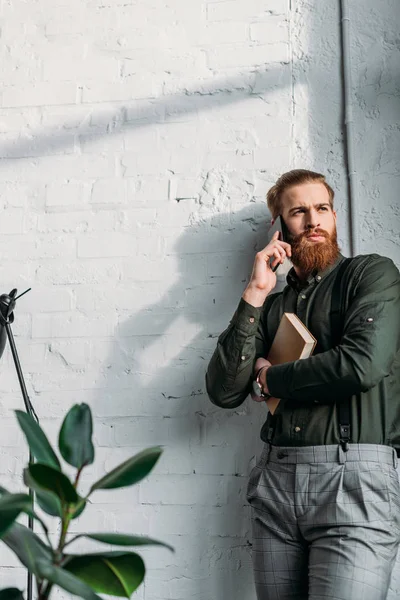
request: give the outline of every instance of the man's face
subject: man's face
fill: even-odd
[[[282,217],[291,235],[297,236],[306,232],[310,233],[312,232],[317,233],[320,228],[331,236],[336,230],[336,212],[332,210],[329,201],[329,196],[328,191],[322,183],[318,182],[312,182],[291,187],[284,192],[281,199],[282,205]],[[319,240],[317,236],[309,238],[310,245],[323,242],[325,238]]]
[[[329,200],[329,192],[321,182],[312,182],[291,187],[284,192],[281,199],[282,216],[288,230],[288,241],[292,247],[292,263],[298,267],[303,274],[307,275],[316,270],[320,271],[324,269],[335,261],[340,251],[337,243],[336,220],[336,212],[332,210]]]

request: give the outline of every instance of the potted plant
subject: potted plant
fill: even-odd
[[[38,423],[30,415],[16,410],[18,422],[27,440],[31,453],[35,460],[24,469],[24,481],[30,490],[30,494],[23,493],[13,494],[0,486],[0,539],[13,551],[20,561],[32,574],[36,584],[38,600],[48,600],[54,585],[86,600],[101,600],[97,593],[101,593],[129,598],[142,582],[145,575],[145,564],[137,553],[122,548],[146,545],[160,545],[173,549],[166,544],[143,536],[97,532],[68,536],[70,524],[86,510],[91,496],[97,490],[110,490],[134,485],[148,475],[158,460],[162,452],[160,447],[149,448],[125,461],[92,484],[87,494],[83,496],[78,488],[83,469],[94,462],[95,452],[92,440],[92,413],[87,404],[73,406],[66,416],[59,432],[58,447],[62,459],[77,470],[73,481],[63,472],[61,462]],[[103,551],[88,554],[73,554],[70,549],[72,544],[82,537],[113,546],[119,546],[119,550]],[[47,525],[33,507],[33,493],[37,503],[44,512],[60,521],[58,544],[52,543]],[[42,529],[45,541],[28,528],[15,521],[23,512]],[[14,587],[0,591],[0,600],[23,600],[22,592]]]

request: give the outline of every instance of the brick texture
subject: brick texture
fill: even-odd
[[[162,444],[165,452],[151,477],[132,489],[96,494],[86,516],[74,523],[74,530],[137,532],[162,538],[176,547],[174,556],[162,549],[143,550],[149,572],[136,600],[254,600],[250,554],[249,514],[245,498],[247,479],[260,446],[259,428],[266,415],[263,407],[246,404],[233,411],[220,411],[207,400],[203,374],[219,333],[226,327],[246,283],[256,248],[264,244],[268,214],[264,202],[265,192],[280,173],[305,159],[318,162],[319,148],[305,145],[310,138],[315,122],[305,118],[308,95],[301,68],[292,66],[319,60],[320,49],[307,41],[313,18],[311,7],[302,20],[303,4],[302,0],[140,0],[123,2],[95,0],[35,0],[1,4],[0,192],[0,292],[33,288],[17,305],[14,331],[29,391],[45,430],[55,443],[62,418],[72,403],[87,402],[93,409],[98,462],[83,476],[83,485],[145,447]],[[0,371],[1,411],[0,483],[14,490],[22,489],[21,473],[27,453],[12,410],[23,406],[8,348]],[[9,552],[0,546],[0,587],[24,584],[24,572]],[[328,99],[324,114],[333,114],[329,139],[340,138],[339,105]],[[335,17],[329,14],[325,26],[337,32]],[[334,63],[336,48],[333,42],[326,50]],[[338,71],[332,77],[339,87]]]

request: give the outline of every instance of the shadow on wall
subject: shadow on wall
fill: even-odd
[[[144,482],[140,491],[140,503],[157,505],[148,533],[156,537],[167,534],[177,551],[163,571],[157,574],[150,569],[145,586],[151,586],[152,577],[169,576],[164,585],[168,587],[175,573],[182,585],[199,585],[198,591],[186,589],[186,594],[199,599],[229,598],[244,600],[254,598],[250,551],[250,519],[245,496],[248,476],[260,445],[259,432],[266,415],[265,407],[247,401],[235,410],[221,410],[208,400],[205,389],[205,371],[219,335],[233,314],[250,274],[255,252],[265,246],[269,212],[265,205],[251,203],[235,213],[219,213],[192,224],[177,240],[171,240],[170,250],[154,269],[167,277],[171,258],[175,265],[175,280],[163,296],[120,324],[112,351],[103,369],[103,390],[94,400],[94,409],[97,415],[107,416],[107,426],[112,427],[116,445],[131,450],[152,443],[165,445],[165,455],[157,473],[148,480],[152,490]],[[165,596],[185,598],[185,590],[178,585]],[[151,282],[143,282],[139,294],[151,288]],[[159,562],[165,564],[165,552]]]
[[[60,149],[67,153],[75,154],[80,143],[84,144],[86,149],[99,142],[102,138],[117,135],[122,131],[127,132],[131,129],[137,129],[150,126],[156,123],[173,122],[188,116],[220,109],[257,97],[264,103],[255,109],[259,115],[268,115],[271,109],[275,115],[278,100],[264,96],[282,88],[290,90],[291,82],[289,69],[278,65],[241,72],[236,76],[223,79],[215,77],[203,81],[194,89],[182,85],[181,93],[125,103],[115,109],[108,106],[106,111],[94,110],[90,104],[78,106],[84,109],[87,105],[87,114],[79,123],[72,109],[72,122],[66,125],[68,118],[68,111],[65,115],[65,121],[62,127],[42,128],[37,131],[30,131],[29,136],[3,143],[0,148],[0,159],[8,159],[30,157],[42,157],[59,154]],[[108,105],[119,102],[117,98]]]

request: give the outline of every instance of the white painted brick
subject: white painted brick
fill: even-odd
[[[104,210],[100,212],[82,211],[78,212],[68,211],[61,214],[59,210],[57,214],[51,213],[44,213],[39,216],[37,226],[39,233],[57,233],[61,232],[68,233],[81,233],[92,232],[111,231],[115,228],[117,221],[115,211]]]
[[[90,189],[87,183],[80,181],[68,181],[66,182],[52,182],[46,186],[46,206],[50,208],[61,207],[67,207],[70,209],[88,208],[89,191]]]
[[[7,218],[0,219],[0,233],[6,235],[12,235],[25,233],[27,226],[27,213],[22,209],[15,208],[7,210]]]
[[[145,504],[178,505],[199,505],[214,506],[220,504],[227,504],[228,500],[228,485],[227,478],[216,477],[212,478],[198,475],[168,475],[166,476],[156,475],[141,482],[139,493],[140,501]],[[213,494],[208,497],[207,490],[212,488]]]
[[[107,288],[93,285],[87,286],[82,285],[76,288],[74,293],[76,300],[76,305],[77,309],[87,312],[93,311],[104,312],[106,313],[117,310],[135,311],[145,309],[149,303],[157,302],[161,300],[162,294],[158,286],[152,288],[150,284],[145,287],[136,285],[136,287],[116,285],[112,288]]]
[[[46,236],[37,241],[36,248],[34,254],[35,258],[43,259],[66,259],[68,258],[75,259],[77,254],[76,241],[73,236],[57,235]]]
[[[0,95],[0,293],[33,287],[18,303],[13,329],[30,396],[50,440],[56,445],[60,424],[71,404],[87,402],[93,411],[96,463],[83,472],[80,489],[84,493],[95,479],[144,448],[162,443],[164,453],[150,476],[131,488],[95,494],[84,516],[71,524],[72,532],[108,530],[146,534],[173,544],[175,555],[160,547],[140,550],[147,564],[146,581],[137,592],[137,600],[255,600],[250,552],[250,509],[246,501],[247,479],[262,446],[258,431],[266,416],[264,407],[248,402],[229,412],[212,405],[206,395],[204,373],[218,336],[230,320],[250,273],[256,247],[262,242],[269,217],[264,195],[279,174],[300,162],[318,170],[326,163],[343,199],[342,149],[338,113],[340,85],[335,68],[337,8],[327,12],[315,1],[290,8],[288,0],[143,0],[119,2],[68,0],[32,0],[25,4],[1,3],[3,58],[0,71],[4,85]],[[385,32],[375,31],[361,17],[354,20],[354,32],[363,43],[355,44],[355,68],[363,74],[354,118],[358,136],[383,132],[384,156],[395,147],[391,124],[396,113],[394,21],[384,16]],[[0,414],[3,424],[0,453],[0,483],[15,491],[23,489],[21,473],[27,457],[27,447],[12,410],[23,406],[11,353],[7,346],[0,369]],[[364,161],[376,182],[370,188],[364,172],[365,199],[379,200],[380,220],[368,219],[372,207],[363,207],[370,226],[363,241],[380,240],[381,231],[392,232],[381,244],[398,262],[395,162],[391,157],[383,176],[371,144],[365,144]],[[25,573],[13,555],[0,546],[0,587],[25,584]],[[107,548],[82,539],[75,551]],[[360,53],[366,43],[373,55],[368,66]],[[388,42],[375,50],[368,41],[381,36]],[[378,86],[371,65],[384,64]],[[320,136],[329,115],[329,136]],[[355,0],[354,12],[362,16],[361,2]],[[55,520],[51,520],[52,537],[58,538]],[[54,600],[68,600],[65,593],[55,593]]]
[[[16,132],[18,133],[27,129],[32,129],[38,127],[40,123],[40,111],[38,108],[20,109],[6,108],[4,109],[0,109],[0,132],[5,133]]]
[[[137,240],[127,234],[112,232],[94,236],[86,234],[78,239],[78,258],[98,258],[135,256],[138,252]]]
[[[207,18],[211,21],[225,21],[229,20],[236,21],[240,21],[252,18],[269,18],[271,13],[276,14],[286,14],[288,10],[288,0],[249,0],[246,2],[239,2],[235,0],[230,1],[212,2],[207,4]]]
[[[2,436],[2,447],[17,447],[21,444],[23,439],[23,435],[19,428],[15,418],[13,419],[8,418],[2,420],[3,429]],[[2,385],[2,379],[0,376],[0,385]]]
[[[254,41],[266,44],[289,43],[289,21],[278,18],[272,18],[267,21],[250,24],[250,38]]]
[[[64,40],[63,45],[57,44],[49,44],[49,48],[46,49],[46,58],[43,63],[43,75],[45,79],[57,82],[72,81],[76,80],[107,81],[111,84],[118,81],[120,68],[118,58],[116,58],[102,54],[97,55],[92,52],[86,52],[84,45],[73,47],[66,45]]]
[[[162,79],[153,75],[140,75],[138,76],[126,77],[123,82],[108,83],[96,82],[85,84],[83,88],[82,100],[84,103],[97,102],[101,102],[126,101],[134,99],[150,98],[154,98],[160,95],[162,90]]]
[[[101,265],[92,262],[94,261],[63,261],[59,260],[56,265],[52,264],[48,262],[37,267],[36,272],[36,278],[39,283],[43,285],[57,285],[102,284],[106,283],[110,285],[119,277],[120,271],[114,261],[107,265],[104,258]],[[0,265],[0,275],[2,270]]]
[[[80,156],[68,155],[64,156],[41,157],[32,159],[22,158],[17,160],[5,159],[2,162],[2,169],[0,173],[0,181],[31,181],[48,182],[50,172],[53,179],[73,178],[77,179],[81,178],[86,179],[94,178],[111,177],[115,176],[115,157],[84,155]]]
[[[270,148],[259,148],[254,151],[254,164],[255,168],[265,171],[275,173],[280,171],[284,168],[284,164],[288,162],[290,154],[290,148],[287,146],[281,145],[283,146],[275,146],[272,153]]]
[[[88,363],[89,355],[89,346],[88,342],[83,342],[82,340],[60,341],[55,340],[48,344],[48,349],[49,357],[53,357],[52,363],[59,361],[68,366],[84,368]]]
[[[166,170],[170,168],[172,164],[172,159],[170,154],[166,151],[162,149],[156,153],[150,149],[141,152],[131,153],[125,153],[121,159],[124,177],[143,176],[153,176],[154,178],[158,178],[165,174]]]
[[[128,182],[124,179],[115,179],[105,179],[94,182],[91,192],[90,203],[94,205],[100,205],[104,206],[126,204],[128,197]]]
[[[0,182],[0,200],[4,207],[24,208],[41,209],[44,205],[44,197],[45,187],[43,184],[39,185],[28,185],[15,182]]]
[[[259,66],[277,62],[280,63],[289,61],[289,47],[287,43],[283,42],[276,44],[272,44],[256,45],[252,46],[246,45],[225,46],[216,50],[207,51],[208,59],[208,66],[212,69],[229,68],[238,66],[242,67],[254,65]]]
[[[249,39],[248,24],[241,22],[221,22],[219,23],[207,23],[190,28],[188,32],[191,43],[202,47],[213,46],[230,43],[239,43],[244,42]]]
[[[79,146],[82,153],[101,154],[111,153],[110,154],[120,153],[124,151],[124,137],[122,133],[113,131],[114,132],[106,134],[104,133],[91,133],[79,136],[78,139]]]
[[[167,418],[162,419],[148,418],[125,419],[121,422],[116,423],[114,427],[116,443],[118,446],[125,447],[141,445],[145,444],[147,440],[151,439],[160,445],[165,445],[170,444],[180,435],[182,435],[183,428],[188,428],[188,420],[179,418]],[[191,440],[195,443],[199,441],[200,432],[196,422],[193,418],[193,427],[191,431]]]
[[[32,325],[32,338],[64,338],[75,337],[112,336],[115,328],[115,316],[107,315],[98,315],[92,314],[89,316],[76,312],[72,312],[53,314],[54,313],[34,315]]]
[[[44,104],[52,105],[67,104],[76,104],[77,85],[73,82],[63,82],[55,86],[52,82],[38,82],[34,85],[27,87],[21,85],[15,86],[7,86],[3,88],[1,104],[4,107],[40,106]]]
[[[68,132],[76,129],[77,130],[90,126],[93,113],[97,107],[77,105],[64,105],[62,106],[43,106],[35,110],[40,110],[41,118],[40,124],[43,132],[43,128],[54,133],[61,131]]]

